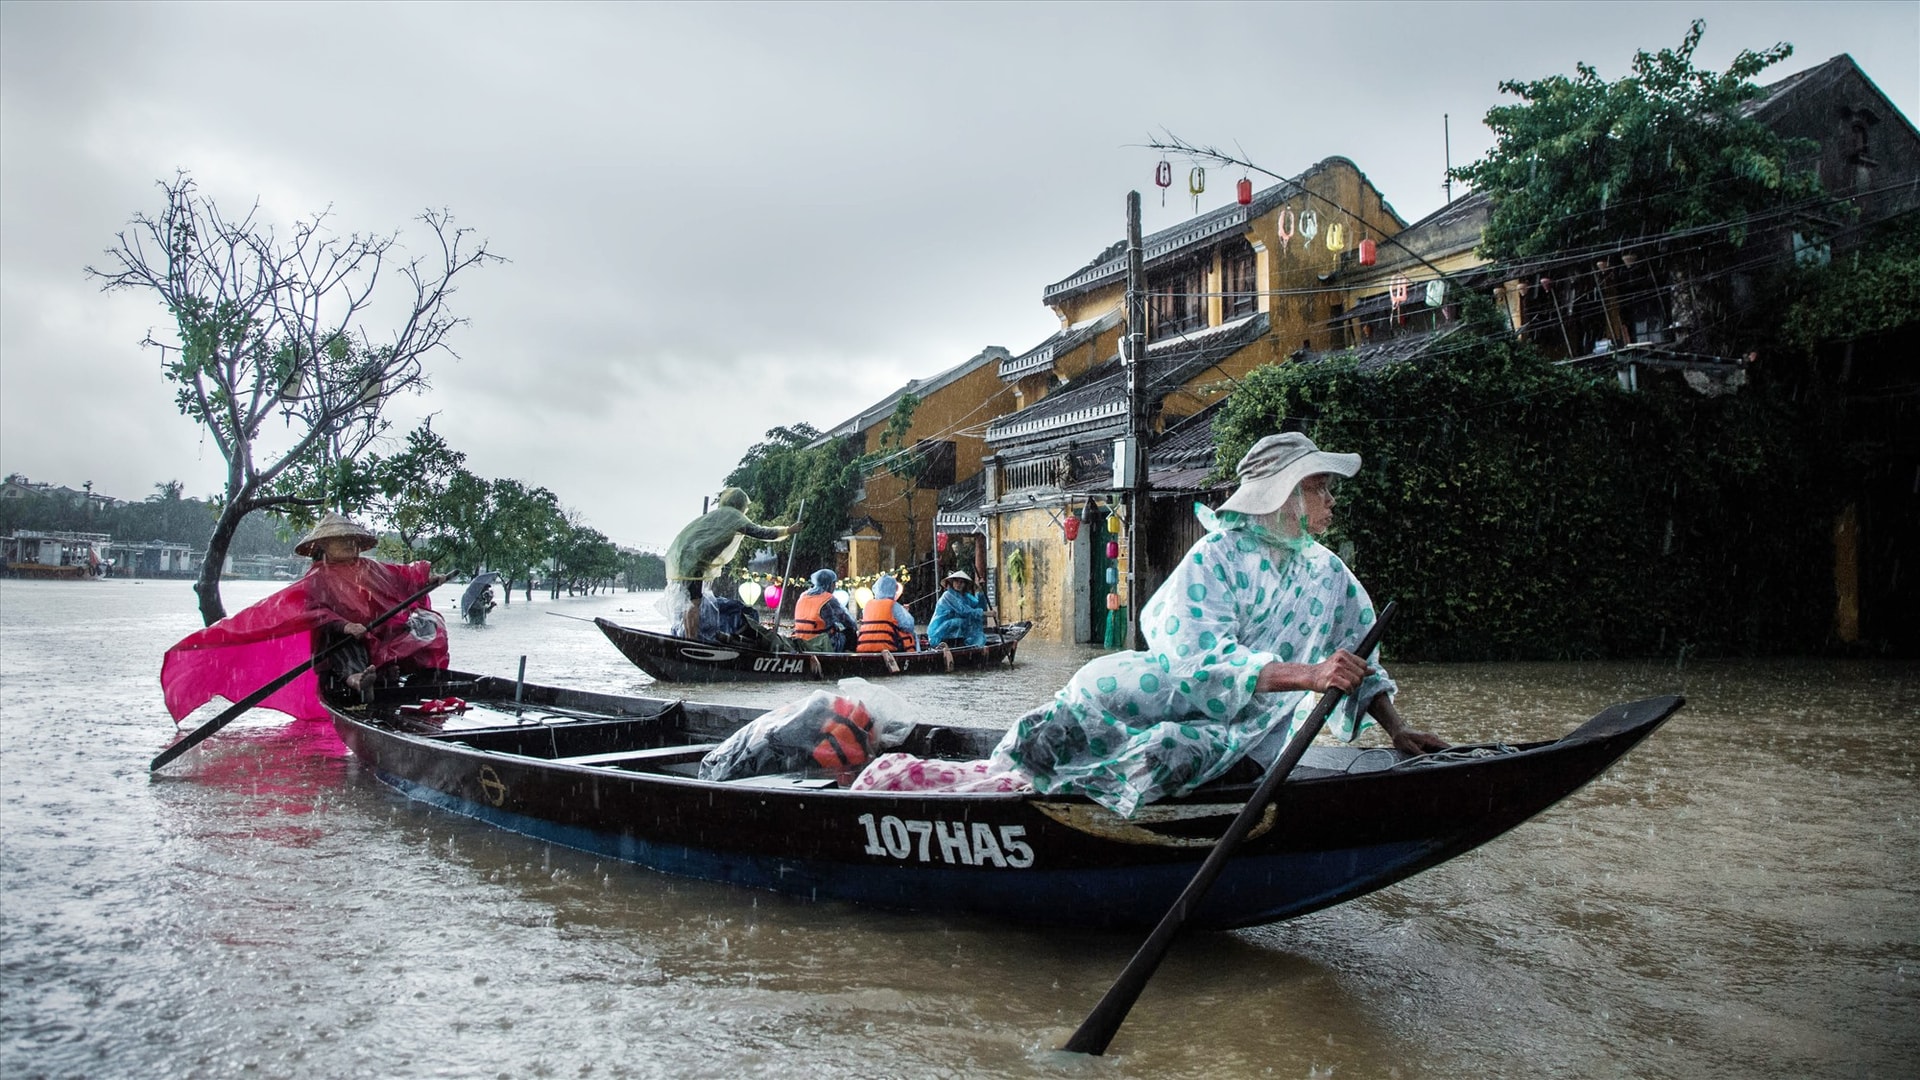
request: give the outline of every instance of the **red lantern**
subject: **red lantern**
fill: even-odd
[[[1359,251],[1358,261],[1361,266],[1374,266],[1377,258],[1377,245],[1372,239],[1362,239],[1358,245]]]
[[[941,532],[936,535],[936,550],[941,553],[948,552],[950,541],[948,533]]]
[[[1066,541],[1071,542],[1077,540],[1081,523],[1078,517],[1070,515],[1065,518],[1063,525],[1064,537]]]
[[[1107,558],[1112,559],[1117,558],[1119,554],[1119,547],[1117,541],[1109,541],[1106,546],[1106,554]]]
[[[1251,204],[1253,196],[1251,179],[1242,177],[1237,183],[1236,190],[1237,203],[1244,206]]]

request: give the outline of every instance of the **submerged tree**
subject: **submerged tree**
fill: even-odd
[[[430,253],[402,261],[397,234],[333,233],[326,210],[295,223],[284,241],[261,217],[257,204],[237,219],[227,217],[184,173],[160,183],[165,203],[158,216],[136,213],[101,267],[86,268],[107,289],[149,290],[164,305],[175,326],[175,341],[143,341],[161,351],[164,376],[175,386],[177,407],[204,428],[228,465],[222,500],[196,590],[203,619],[209,624],[226,615],[218,590],[222,566],[238,523],[255,510],[328,504],[357,457],[384,429],[383,408],[394,396],[425,388],[427,355],[449,349],[448,335],[463,322],[448,307],[458,274],[497,259],[444,211],[428,211],[419,218],[431,235]],[[373,310],[383,271],[399,279],[400,309],[389,333],[377,339],[361,325]],[[301,485],[287,482],[304,471]]]

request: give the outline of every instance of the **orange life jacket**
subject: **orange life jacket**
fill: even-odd
[[[811,752],[812,759],[824,768],[844,771],[858,769],[870,759],[872,747],[872,719],[864,705],[851,699],[836,697],[833,706],[835,719],[827,721],[821,728],[822,739]]]
[[[896,600],[876,597],[870,600],[863,608],[860,624],[859,640],[855,652],[912,651],[917,644],[916,637],[895,621]]]
[[[796,603],[792,636],[801,640],[809,639],[826,631],[828,627],[822,615],[823,607],[833,598],[831,592],[822,592],[818,594],[807,593],[802,595]]]

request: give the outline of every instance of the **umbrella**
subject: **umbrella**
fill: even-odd
[[[464,591],[458,603],[458,610],[461,615],[466,615],[474,604],[480,601],[483,594],[490,585],[500,577],[499,573],[489,571],[476,575],[470,582]]]

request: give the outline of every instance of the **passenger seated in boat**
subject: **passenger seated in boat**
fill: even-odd
[[[838,577],[832,569],[822,568],[810,575],[811,586],[796,602],[793,636],[805,651],[826,652],[846,652],[858,639],[859,625],[832,593]]]
[[[929,645],[980,646],[985,644],[985,613],[984,600],[974,592],[972,578],[965,571],[956,569],[947,576],[927,632]]]
[[[1322,452],[1302,433],[1263,437],[1238,465],[1240,487],[1217,512],[1195,505],[1205,532],[1142,609],[1147,651],[1110,653],[1083,666],[1051,703],[1018,719],[988,760],[960,764],[951,790],[980,790],[1012,774],[1044,793],[1081,793],[1124,816],[1153,801],[1185,794],[1221,776],[1243,759],[1270,765],[1326,690],[1345,691],[1325,730],[1351,742],[1371,718],[1399,750],[1413,755],[1446,748],[1434,735],[1409,729],[1392,704],[1397,687],[1382,668],[1351,653],[1376,616],[1368,594],[1341,559],[1312,538],[1332,524],[1334,479],[1358,472],[1359,455]],[[864,790],[925,790],[926,767],[915,759],[892,753],[870,764],[852,786]]]
[[[339,514],[329,513],[295,547],[296,554],[313,558],[306,575],[270,596],[179,641],[164,656],[160,678],[167,707],[177,721],[218,695],[235,702],[345,636],[354,642],[326,657],[315,672],[305,673],[261,703],[301,719],[325,718],[318,694],[323,683],[358,691],[375,676],[448,666],[446,626],[424,595],[409,612],[370,629],[367,625],[423,588],[448,580],[424,561],[399,566],[360,556],[377,543],[373,533]]]
[[[859,625],[857,652],[913,651],[918,647],[915,620],[905,607],[896,600],[900,583],[890,575],[881,573],[873,587],[873,597],[864,605]]]
[[[706,587],[734,557],[745,537],[769,542],[788,538],[804,524],[797,520],[788,526],[764,527],[749,520],[744,513],[751,500],[743,490],[731,486],[720,491],[716,507],[683,528],[671,543],[665,558],[674,621],[682,637],[699,638],[700,606]]]

